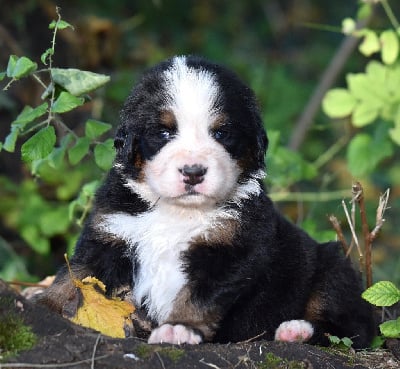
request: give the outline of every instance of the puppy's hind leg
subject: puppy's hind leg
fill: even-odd
[[[325,346],[329,345],[329,334],[341,338],[349,338],[353,340],[353,348],[364,348],[368,347],[375,333],[375,324],[373,314],[372,306],[361,298],[362,290],[362,285],[359,277],[352,267],[348,260],[336,259],[335,263],[329,271],[329,267],[324,271],[318,274],[318,280],[314,285],[305,310],[304,319],[310,322],[314,329],[314,333],[309,342],[313,344],[323,345]]]

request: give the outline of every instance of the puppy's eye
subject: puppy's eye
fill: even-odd
[[[212,136],[218,141],[220,141],[226,139],[230,136],[230,132],[226,129],[222,128],[218,129],[217,129],[213,131],[212,132]]]
[[[166,128],[165,128],[158,130],[158,134],[159,138],[163,139],[164,140],[169,140],[173,138],[175,134],[174,132]]]

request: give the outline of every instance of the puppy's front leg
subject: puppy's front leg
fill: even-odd
[[[159,343],[184,344],[198,344],[204,341],[211,341],[217,328],[220,317],[216,308],[209,308],[197,306],[192,301],[189,287],[185,286],[178,294],[174,302],[171,313],[163,324],[153,330],[149,338],[148,343],[152,344]]]

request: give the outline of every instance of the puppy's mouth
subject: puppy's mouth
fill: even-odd
[[[189,185],[185,186],[185,192],[171,199],[174,203],[186,206],[212,206],[216,203],[216,199],[212,196],[203,193],[196,190],[195,187],[195,186]]]
[[[201,195],[202,194],[197,191],[196,192],[195,186],[190,184],[186,184],[185,187],[185,189],[186,193],[181,196]]]

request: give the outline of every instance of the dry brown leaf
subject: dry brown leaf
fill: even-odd
[[[133,326],[131,315],[135,310],[133,305],[118,298],[107,298],[105,295],[106,287],[101,281],[94,277],[87,277],[82,280],[72,278],[74,284],[77,290],[75,298],[68,303],[63,309],[63,315],[75,323],[98,331],[106,335],[117,338],[124,338],[128,336]]]

